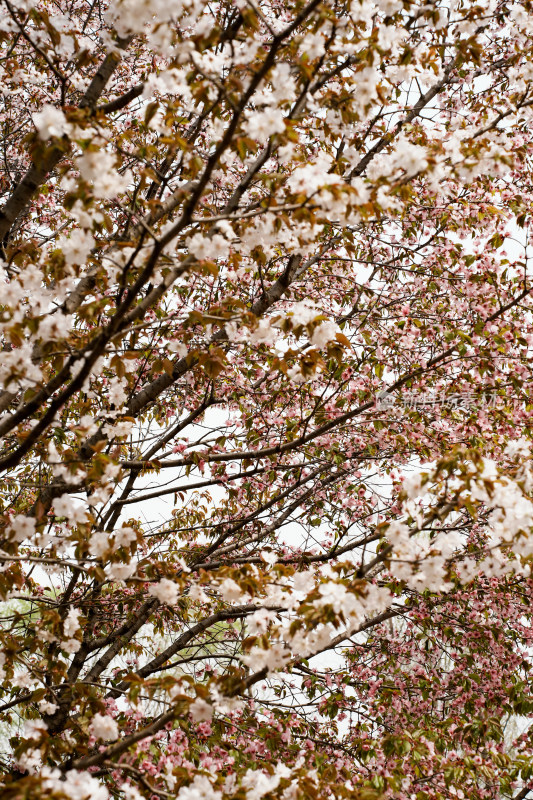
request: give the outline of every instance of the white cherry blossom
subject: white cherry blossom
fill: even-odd
[[[157,584],[152,584],[148,589],[149,594],[157,598],[162,603],[171,606],[176,604],[180,596],[180,590],[178,585],[174,582],[166,578],[162,578]]]
[[[92,735],[97,739],[107,741],[117,740],[119,731],[117,721],[110,716],[98,713],[92,719],[90,727]]]
[[[61,137],[69,132],[71,128],[62,110],[50,104],[44,104],[41,111],[34,113],[32,118],[41,139],[46,140],[52,137]]]

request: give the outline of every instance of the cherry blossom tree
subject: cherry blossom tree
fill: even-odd
[[[533,4],[528,0],[170,0],[1,0],[1,124],[0,599],[0,783],[3,799],[298,800],[332,798],[416,800],[526,798],[532,790],[533,503],[531,366],[533,331],[530,229],[533,198]]]

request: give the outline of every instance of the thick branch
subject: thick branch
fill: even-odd
[[[18,218],[26,209],[35,193],[44,182],[47,176],[57,165],[62,159],[65,154],[65,147],[53,145],[48,151],[47,156],[37,162],[33,162],[28,170],[13,192],[4,207],[0,212],[0,240],[6,241],[13,225]],[[102,93],[105,87],[120,61],[120,55],[114,51],[106,56],[92,80],[78,106],[82,109],[86,108],[92,109]],[[118,41],[118,48],[123,50],[127,48],[133,37]]]

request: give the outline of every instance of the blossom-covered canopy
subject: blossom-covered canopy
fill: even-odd
[[[319,800],[494,800],[527,797],[533,782],[531,716],[533,502],[531,369],[533,340],[531,252],[533,77],[532,3],[528,0],[168,0],[3,0],[0,22],[0,383],[0,788],[6,800]]]

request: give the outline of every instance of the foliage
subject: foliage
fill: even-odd
[[[531,690],[533,509],[531,355],[533,340],[529,235],[532,199],[532,3],[528,0],[214,0],[4,0],[0,37],[2,160],[0,169],[1,323],[0,466],[1,730],[11,733],[1,775],[3,798],[286,800],[333,798],[418,800],[524,798],[532,786]]]

